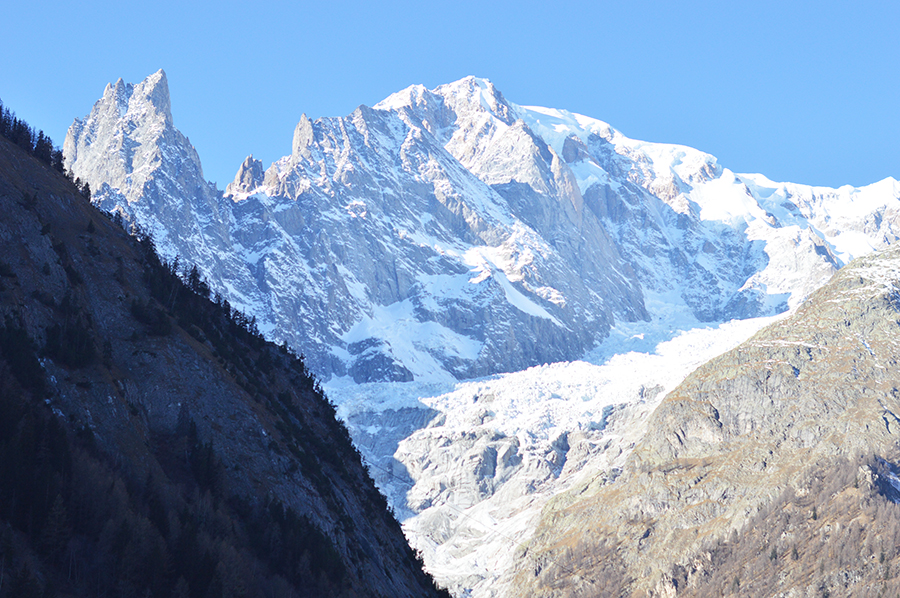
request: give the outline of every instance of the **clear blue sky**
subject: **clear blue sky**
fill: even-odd
[[[205,175],[223,188],[249,152],[268,163],[289,152],[293,127],[304,112],[312,117],[345,115],[361,104],[369,105],[415,82],[431,87],[471,74],[491,79],[511,102],[562,108],[603,119],[632,138],[686,144],[716,155],[721,164],[738,172],[761,172],[773,179],[829,186],[868,184],[889,176],[900,179],[900,4],[896,2],[641,1],[591,2],[392,1],[386,2],[234,2],[230,1],[64,2],[33,0],[6,3],[0,11],[4,25],[0,45],[0,99],[37,128],[42,129],[61,145],[72,118],[86,115],[107,84],[120,77],[135,83],[162,67],[168,73],[175,125],[192,140],[203,161]]]

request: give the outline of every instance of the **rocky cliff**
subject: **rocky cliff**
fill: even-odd
[[[355,381],[451,381],[579,358],[607,337],[614,322],[642,321],[675,311],[702,323],[777,313],[795,305],[850,258],[896,239],[898,191],[892,179],[871,188],[834,190],[773,183],[758,175],[736,175],[708,155],[687,147],[633,141],[601,121],[558,110],[519,106],[508,101],[489,81],[471,77],[431,90],[416,85],[343,118],[299,119],[289,154],[268,168],[248,157],[223,196],[204,180],[197,154],[173,124],[166,76],[161,70],[138,85],[110,84],[88,116],[73,123],[65,143],[66,167],[91,184],[98,205],[120,212],[152,234],[164,255],[196,263],[218,292],[258,319],[262,331],[303,351],[318,374]]]
[[[600,229],[591,233],[599,245],[575,247],[594,271],[590,286],[581,281],[585,272],[570,252],[562,254],[521,221],[502,197],[460,165],[422,125],[403,120],[392,112],[361,107],[347,118],[300,121],[294,133],[292,154],[274,164],[261,177],[258,164],[248,158],[229,187],[230,198],[218,197],[204,181],[194,150],[172,125],[165,76],[161,71],[137,86],[110,85],[89,116],[71,127],[65,146],[68,168],[91,184],[99,206],[120,211],[152,234],[164,254],[196,263],[228,300],[258,317],[261,329],[303,351],[316,371],[325,376],[347,376],[357,381],[463,378],[569,358],[586,350],[606,334],[615,318],[646,318],[640,291],[627,275],[629,270]],[[613,269],[596,267],[599,261],[618,265]]]

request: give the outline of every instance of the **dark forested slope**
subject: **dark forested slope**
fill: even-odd
[[[210,300],[208,288],[193,271],[159,261],[150,239],[132,236],[91,206],[68,179],[8,140],[0,137],[0,598],[32,596],[425,596],[438,594],[370,479],[332,407],[296,356],[263,340],[253,324],[222,301]]]

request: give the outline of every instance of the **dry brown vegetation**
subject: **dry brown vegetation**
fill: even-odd
[[[887,479],[892,466],[878,456],[851,459],[840,458],[815,466],[795,489],[788,489],[760,510],[741,530],[732,532],[728,538],[708,540],[700,551],[690,556],[671,554],[675,563],[651,590],[642,589],[634,576],[635,566],[628,567],[622,559],[623,529],[611,535],[568,536],[569,543],[561,541],[553,552],[545,552],[533,563],[529,576],[536,580],[537,595],[559,597],[634,597],[655,596],[703,598],[726,596],[770,597],[865,597],[900,596],[900,506],[895,502],[900,496]],[[653,521],[631,521],[626,532],[648,539],[653,532]]]
[[[673,572],[679,596],[706,597],[729,595],[744,596],[850,596],[865,597],[896,596],[900,591],[900,507],[891,499],[898,496],[887,480],[889,465],[879,457],[871,456],[859,460],[840,459],[810,475],[801,494],[791,488],[758,513],[741,533],[733,533],[729,540],[714,543],[688,567],[676,567]]]

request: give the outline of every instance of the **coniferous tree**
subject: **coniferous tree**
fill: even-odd
[[[11,123],[12,117],[9,109],[4,106],[0,100],[0,135],[8,138],[10,133]]]
[[[40,541],[42,550],[50,559],[57,560],[63,552],[71,536],[72,531],[69,525],[68,515],[64,500],[60,494],[57,494],[43,529]]]
[[[35,132],[30,125],[23,120],[16,118],[15,114],[0,101],[0,135],[15,143],[39,160],[60,172],[64,172],[62,151],[54,146],[51,138],[42,131]]]
[[[49,137],[45,136],[42,130],[38,134],[35,142],[34,151],[34,156],[39,160],[48,165],[51,165],[52,153],[53,149],[52,142]]]
[[[34,137],[31,127],[24,121],[15,118],[13,121],[13,141],[23,149],[30,154],[33,154],[34,149],[34,145],[33,141]]]
[[[62,150],[58,148],[53,148],[51,155],[51,160],[50,164],[53,169],[60,173],[64,172],[64,158]]]

